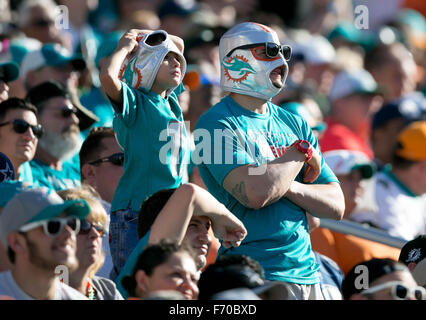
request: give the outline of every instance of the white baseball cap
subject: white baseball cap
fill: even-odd
[[[332,171],[337,175],[346,175],[350,173],[355,170],[360,170],[363,179],[367,179],[372,177],[376,170],[376,166],[366,155],[361,152],[349,150],[345,150],[335,150],[324,152],[323,155],[325,161]]]
[[[381,92],[376,82],[372,76],[369,72],[363,69],[358,70],[342,71],[335,76],[333,82],[329,95],[329,100],[334,101],[340,98],[348,96],[352,94],[378,94]]]

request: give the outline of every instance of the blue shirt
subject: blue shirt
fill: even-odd
[[[139,211],[141,203],[156,191],[167,188],[176,188],[181,184],[187,182],[186,168],[189,162],[190,153],[189,143],[181,110],[178,103],[177,95],[183,91],[183,86],[179,85],[166,99],[156,93],[141,88],[137,90],[122,82],[122,96],[123,102],[121,114],[116,111],[113,126],[119,144],[125,153],[124,172],[118,184],[112,203],[111,212],[130,208],[135,211]]]
[[[258,261],[264,269],[266,279],[302,284],[312,284],[320,282],[317,275],[318,266],[311,248],[308,224],[304,210],[284,197],[272,204],[256,210],[245,207],[222,187],[223,181],[229,172],[240,166],[250,164],[258,165],[269,162],[282,155],[285,149],[298,139],[306,140],[319,151],[317,141],[305,120],[273,104],[268,101],[266,113],[260,114],[252,112],[242,107],[231,98],[227,96],[200,117],[197,123],[194,138],[196,145],[194,154],[200,156],[199,172],[208,190],[244,223],[248,233],[240,247],[228,249],[221,247],[218,254],[245,254]],[[339,181],[322,158],[321,174],[314,183],[323,184]],[[303,168],[295,180],[302,183]],[[261,174],[261,171],[252,171],[252,174]]]
[[[125,264],[121,270],[119,274],[114,281],[117,288],[125,300],[128,298],[128,292],[124,288],[121,283],[122,279],[126,276],[131,275],[135,266],[137,262],[138,258],[148,243],[150,231],[148,231],[143,238],[139,239],[139,240],[136,246],[128,257]]]
[[[62,162],[62,170],[57,170],[53,169],[44,163],[36,159],[34,159],[29,162],[30,172],[26,170],[21,172],[19,180],[25,182],[32,184],[33,187],[46,187],[53,190],[58,191],[67,189],[80,187],[81,184],[80,179],[80,173],[74,164],[70,162]]]

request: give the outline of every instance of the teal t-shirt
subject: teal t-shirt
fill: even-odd
[[[227,96],[200,117],[196,125],[194,136],[196,146],[193,157],[200,157],[198,167],[202,179],[209,191],[244,223],[248,233],[240,247],[228,249],[221,247],[218,254],[245,254],[258,261],[264,269],[266,279],[302,284],[313,284],[319,282],[317,271],[319,267],[312,252],[308,227],[305,211],[284,197],[272,204],[257,210],[250,209],[242,205],[222,187],[223,180],[230,171],[242,165],[253,164],[257,165],[271,161],[283,154],[284,149],[298,139],[306,140],[319,151],[318,142],[305,120],[269,102],[267,104],[267,112],[263,114],[254,113],[242,107],[231,98]],[[314,183],[322,184],[339,181],[322,158],[322,173]],[[295,180],[302,183],[303,168]],[[262,174],[261,170],[255,171],[250,174]]]
[[[126,276],[131,275],[135,266],[139,256],[142,252],[148,243],[150,231],[148,231],[143,238],[139,240],[136,246],[128,257],[125,264],[121,270],[119,274],[114,281],[117,288],[125,300],[128,298],[128,293],[121,284],[121,280]]]
[[[71,188],[75,188],[80,187],[81,183],[80,178],[80,173],[77,169],[72,163],[68,162],[62,162],[62,170],[56,170],[51,168],[39,160],[34,159],[29,162],[30,173],[26,170],[21,172],[20,175],[19,180],[30,184],[34,187],[46,187],[53,190],[58,191]]]
[[[187,182],[187,166],[189,162],[190,153],[189,143],[181,110],[178,103],[178,96],[183,90],[183,86],[179,85],[166,99],[151,91],[143,89],[136,90],[122,82],[122,94],[123,104],[121,113],[116,112],[113,122],[113,127],[116,134],[117,140],[125,155],[124,172],[118,184],[112,203],[111,212],[126,209],[130,206],[132,210],[139,211],[141,203],[149,196],[155,192],[165,188],[176,188],[181,184]]]

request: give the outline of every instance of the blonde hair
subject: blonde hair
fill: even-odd
[[[94,188],[88,185],[83,184],[80,188],[76,188],[58,191],[58,195],[64,200],[72,200],[81,199],[85,200],[88,204],[90,208],[90,213],[86,218],[87,222],[101,224],[105,230],[107,222],[107,214],[103,206],[100,201],[101,197]],[[102,266],[105,260],[105,255],[103,251],[98,260],[90,267],[89,278],[93,278],[96,273]]]

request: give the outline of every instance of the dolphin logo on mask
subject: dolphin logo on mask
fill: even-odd
[[[247,79],[248,75],[251,73],[257,73],[249,64],[247,59],[242,56],[235,56],[228,59],[226,57],[222,60],[222,64],[225,70],[225,75],[228,79],[236,82],[241,82]]]

